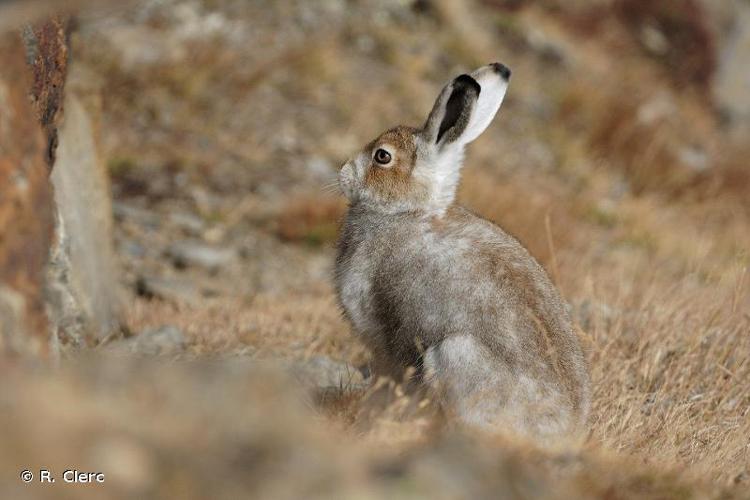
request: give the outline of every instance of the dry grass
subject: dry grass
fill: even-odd
[[[336,359],[348,360],[355,365],[362,365],[366,359],[362,346],[352,339],[337,306],[334,296],[330,288],[321,290],[314,294],[278,295],[258,295],[244,302],[233,300],[219,300],[209,301],[200,307],[162,302],[136,301],[130,313],[130,327],[135,331],[166,324],[173,324],[184,330],[191,339],[189,352],[197,356],[234,353],[239,354],[251,354],[263,357],[307,358],[315,354],[324,354]]]
[[[285,381],[239,385],[234,371],[220,376],[206,388],[192,367],[147,368],[133,383],[148,386],[148,376],[160,377],[156,396],[142,389],[153,404],[175,384],[177,396],[155,410],[167,438],[143,445],[162,432],[147,425],[150,406],[84,390],[94,377],[64,374],[59,383],[32,381],[29,399],[15,392],[7,398],[28,416],[47,390],[61,389],[60,405],[43,408],[53,418],[73,399],[101,409],[84,422],[102,430],[109,423],[147,448],[146,454],[175,476],[182,465],[190,477],[172,481],[165,491],[180,496],[172,486],[204,482],[230,494],[255,490],[241,480],[226,479],[236,490],[203,480],[199,460],[180,461],[179,454],[196,455],[195,448],[170,429],[171,422],[185,422],[189,432],[201,436],[199,449],[239,474],[247,468],[265,473],[266,492],[283,491],[287,496],[432,498],[495,497],[502,491],[512,498],[746,498],[750,480],[750,253],[750,224],[746,196],[750,178],[741,151],[717,155],[726,146],[715,117],[700,91],[683,91],[664,75],[664,57],[642,52],[638,35],[643,20],[625,12],[639,1],[618,2],[624,10],[601,21],[591,12],[608,12],[609,0],[568,8],[554,0],[541,7],[524,2],[486,0],[481,11],[457,1],[429,3],[421,15],[397,2],[387,8],[364,1],[344,12],[324,13],[303,32],[287,21],[302,8],[291,0],[260,8],[249,2],[233,12],[252,28],[253,43],[239,47],[217,40],[189,47],[193,57],[135,69],[112,56],[113,46],[94,43],[82,57],[105,78],[108,154],[113,161],[116,188],[137,181],[133,197],[142,197],[165,216],[178,202],[212,218],[213,244],[233,245],[245,234],[269,236],[260,254],[250,245],[243,267],[213,280],[248,280],[243,268],[267,266],[278,272],[279,290],[240,297],[227,295],[190,305],[134,298],[130,312],[132,331],[171,323],[186,332],[189,347],[180,358],[252,361],[256,359],[303,359],[320,354],[361,367],[368,357],[341,316],[329,281],[300,272],[321,259],[333,260],[331,245],[343,205],[304,171],[313,155],[334,165],[393,123],[419,124],[445,76],[491,58],[510,59],[515,81],[497,123],[469,149],[460,201],[518,237],[547,268],[569,303],[585,343],[595,388],[589,434],[585,445],[546,450],[505,437],[468,436],[449,427],[429,403],[422,406],[393,387],[383,392],[353,387],[307,399],[308,408],[264,403],[269,392],[298,395]],[[203,435],[208,416],[175,403],[195,391],[214,391],[222,428]],[[714,167],[697,171],[682,153],[687,145],[704,152]],[[146,233],[143,246],[157,246],[175,235]],[[690,11],[688,28],[674,30],[675,39],[703,27]],[[152,184],[168,170],[172,180],[156,197]],[[14,442],[28,456],[39,456],[39,449]],[[74,433],[59,446],[72,450],[79,434]],[[233,1],[202,2],[220,9]],[[95,361],[90,373],[107,373]],[[309,58],[298,55],[309,40]],[[242,453],[229,457],[238,439]],[[679,57],[706,59],[702,52]],[[246,426],[261,430],[248,438]],[[285,273],[302,276],[286,283]],[[668,15],[654,7],[658,20]],[[683,65],[693,75],[693,61]]]
[[[572,226],[581,224],[586,229],[587,222],[579,220],[578,207],[579,200],[571,201],[557,186],[537,177],[521,179],[509,177],[505,178],[498,178],[480,171],[468,171],[464,177],[459,198],[463,204],[480,215],[498,224],[521,241],[540,262],[548,265],[552,264],[554,249],[568,249],[579,236],[579,231],[569,231]]]
[[[463,195],[473,199],[480,214],[499,214],[508,227],[527,228],[520,237],[545,250],[548,264],[557,260],[560,283],[583,329],[595,387],[588,449],[596,450],[589,460],[608,449],[657,469],[672,469],[727,485],[747,483],[750,458],[750,366],[747,355],[750,350],[750,277],[742,260],[714,260],[723,241],[712,232],[694,233],[684,215],[654,201],[641,211],[644,200],[633,200],[622,216],[626,221],[631,213],[636,221],[608,231],[594,225],[576,225],[577,237],[550,245],[543,221],[551,206],[530,201],[531,210],[512,210],[514,199],[497,202],[482,194],[487,189],[503,196],[502,186],[484,180],[478,184],[466,183]],[[359,365],[367,361],[364,349],[349,335],[330,290],[319,296],[258,297],[249,303],[217,303],[198,309],[162,304],[138,303],[134,311],[135,329],[166,323],[176,324],[190,334],[193,354],[248,352],[264,357],[304,358],[319,353]],[[395,450],[408,450],[424,441],[432,428],[429,422],[404,412],[403,402],[386,405],[364,432],[368,443]],[[348,427],[362,430],[360,392],[325,402],[320,411]],[[610,232],[650,232],[650,245],[634,244],[635,238],[603,248],[585,237]],[[651,212],[664,211],[661,220],[644,220]]]
[[[606,309],[593,307],[588,332],[591,343],[591,364],[595,387],[592,427],[593,440],[608,448],[639,456],[647,463],[692,465],[699,471],[723,482],[745,481],[749,462],[750,402],[749,368],[747,361],[750,321],[747,315],[748,285],[744,271],[732,276],[719,288],[700,283],[701,279],[695,275],[659,283],[659,269],[644,271],[641,267],[641,275],[619,276],[616,285],[620,290]],[[606,293],[583,300],[602,300]]]

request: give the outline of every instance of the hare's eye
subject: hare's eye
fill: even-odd
[[[392,158],[391,154],[386,150],[381,148],[376,151],[374,157],[375,160],[378,164],[385,165],[389,164],[391,162]]]

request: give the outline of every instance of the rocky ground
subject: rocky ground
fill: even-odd
[[[101,137],[113,194],[114,243],[127,317],[126,331],[87,348],[63,327],[59,368],[40,368],[22,379],[13,372],[0,399],[0,432],[8,453],[0,454],[2,470],[76,467],[106,471],[105,486],[26,487],[12,473],[0,488],[9,497],[102,498],[180,497],[463,498],[744,498],[750,484],[750,292],[746,271],[750,254],[750,178],[742,132],[744,107],[726,108],[737,57],[726,57],[725,46],[736,51],[748,26],[729,29],[730,7],[694,17],[695,1],[675,2],[685,17],[676,19],[642,2],[509,2],[386,1],[262,2],[153,0],[81,15],[72,42],[74,71],[102,92]],[[351,336],[337,306],[330,282],[337,222],[346,207],[335,189],[337,165],[383,129],[397,123],[420,124],[443,81],[460,72],[497,59],[514,69],[509,95],[494,125],[470,149],[461,192],[462,202],[517,235],[544,264],[570,304],[591,364],[595,396],[587,441],[547,450],[512,439],[470,435],[444,425],[429,401],[415,406],[395,387],[388,401],[369,404],[367,351]]]

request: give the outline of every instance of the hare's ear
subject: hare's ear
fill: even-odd
[[[433,145],[454,143],[468,127],[473,109],[481,92],[481,86],[471,76],[464,74],[459,76],[447,84],[438,97],[428,117],[424,127],[425,138]]]
[[[489,125],[500,107],[507,89],[510,72],[506,67],[497,62],[478,69],[470,75],[461,75],[446,85],[437,99],[424,127],[425,138],[439,148],[452,144],[465,145],[476,139]]]

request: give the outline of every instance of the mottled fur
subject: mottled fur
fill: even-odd
[[[585,360],[563,301],[543,269],[519,242],[495,225],[455,205],[454,199],[465,146],[488,126],[502,102],[510,71],[496,63],[455,79],[444,88],[423,129],[399,127],[387,131],[343,167],[339,180],[351,203],[340,237],[336,267],[336,287],[341,304],[355,331],[371,349],[376,373],[401,379],[407,367],[416,367],[418,379],[432,389],[447,413],[467,424],[537,436],[560,436],[582,428],[589,406],[589,382]],[[378,148],[384,148],[394,157],[388,165],[377,164],[372,158]]]

